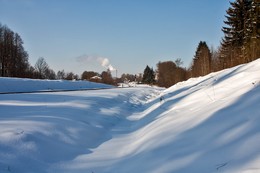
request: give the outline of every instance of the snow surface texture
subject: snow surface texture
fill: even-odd
[[[195,78],[177,84],[165,90],[156,87],[140,86],[129,88],[116,88],[105,90],[77,91],[67,92],[0,95],[0,172],[31,173],[150,173],[189,173],[193,172],[204,173],[260,173],[260,59],[245,65],[242,65],[216,73],[212,73],[204,77]],[[16,85],[21,85],[21,81]]]

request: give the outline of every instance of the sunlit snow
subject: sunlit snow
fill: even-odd
[[[227,173],[256,173],[260,171],[260,59],[248,64],[243,65],[179,83],[167,89],[142,85],[128,88],[115,88],[99,90],[90,90],[63,92],[55,92],[12,94],[0,94],[0,172],[33,173],[158,173],[189,173],[193,172],[206,173],[216,172]],[[91,83],[75,88],[76,81],[72,83],[59,81],[45,81],[20,79],[0,78],[1,83],[0,92],[25,92],[44,90],[55,90],[69,90],[87,88],[105,88],[101,85]]]

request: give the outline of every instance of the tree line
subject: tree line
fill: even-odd
[[[187,68],[182,67],[183,61],[179,58],[174,61],[158,62],[155,70],[147,65],[142,75],[123,74],[120,78],[114,79],[109,70],[104,71],[100,74],[92,71],[84,71],[80,76],[71,72],[66,72],[62,70],[55,73],[48,65],[44,58],[40,57],[34,66],[31,66],[28,60],[29,57],[23,46],[23,41],[19,35],[4,25],[0,24],[0,76],[5,77],[14,77],[29,78],[46,79],[87,80],[111,84],[127,81],[135,81],[150,84],[156,84],[163,87],[169,87],[177,83],[188,79],[192,77],[204,76],[210,73],[252,61],[260,57],[260,0],[235,0],[234,2],[230,2],[230,6],[227,10],[225,15],[226,19],[222,28],[224,36],[220,42],[220,45],[217,49],[209,48],[205,41],[200,41],[198,45],[190,66]]]
[[[191,64],[189,68],[185,68],[181,67],[181,59],[177,59],[175,62],[171,61],[163,62],[159,62],[157,65],[157,69],[155,72],[157,80],[157,83],[159,86],[166,87],[172,86],[178,82],[186,80],[192,77],[204,76],[210,73],[232,67],[240,64],[247,63],[260,58],[260,0],[235,0],[234,2],[230,2],[230,6],[227,10],[225,15],[226,19],[224,22],[225,26],[222,27],[222,29],[224,36],[220,42],[220,46],[216,49],[212,48],[210,49],[205,41],[200,41],[197,48],[193,59]],[[145,75],[146,71],[145,69],[144,73]]]
[[[29,73],[30,69],[30,66],[28,60],[28,53],[24,50],[23,46],[23,42],[20,36],[16,33],[11,30],[6,26],[3,26],[0,22],[0,76],[7,77],[30,77]]]
[[[43,57],[38,58],[38,59],[33,67],[29,62],[29,55],[25,50],[23,46],[23,41],[19,34],[14,32],[8,26],[0,24],[0,77],[16,77],[21,78],[44,79],[54,79],[75,80],[84,79],[88,80],[92,80],[91,78],[95,76],[100,76],[100,80],[98,79],[93,79],[93,81],[105,83],[110,84],[114,84],[114,82],[111,74],[109,71],[105,71],[100,74],[93,72],[89,72],[85,71],[80,77],[72,72],[66,72],[63,70],[61,70],[56,73],[50,67],[46,61]]]

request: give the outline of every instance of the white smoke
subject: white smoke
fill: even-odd
[[[96,61],[97,62],[103,67],[111,71],[115,71],[116,70],[111,64],[109,61],[109,59],[104,57],[92,55],[83,55],[78,57],[75,59],[79,62],[84,63]]]

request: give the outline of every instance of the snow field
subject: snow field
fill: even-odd
[[[175,85],[165,90],[161,88],[142,86],[130,88],[117,88],[104,90],[81,91],[50,93],[13,94],[0,95],[0,172],[8,172],[77,173],[131,173],[135,172],[150,173],[188,173],[193,172],[208,173],[212,172],[231,173],[255,173],[260,172],[260,78],[260,59],[253,62],[197,78],[193,78]]]

